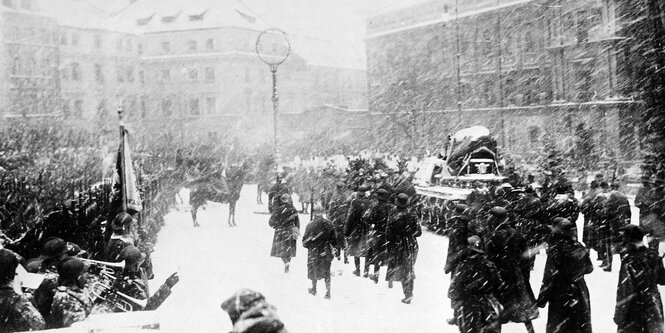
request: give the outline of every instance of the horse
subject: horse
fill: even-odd
[[[199,208],[205,205],[207,201],[211,201],[221,203],[229,203],[228,225],[231,227],[237,226],[235,219],[235,208],[246,177],[249,171],[249,164],[246,160],[241,166],[229,168],[226,173],[226,177],[217,171],[211,173],[198,178],[190,183],[192,189],[190,193],[190,201],[193,224],[196,227],[200,226],[197,220],[197,212]]]

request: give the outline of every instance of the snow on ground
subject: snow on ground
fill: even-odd
[[[323,280],[319,282],[319,295],[313,296],[306,292],[311,283],[306,277],[306,251],[298,241],[297,255],[292,261],[290,273],[284,274],[281,259],[269,257],[273,231],[268,225],[268,215],[254,213],[268,209],[255,203],[256,186],[246,185],[236,209],[238,227],[230,228],[226,222],[228,206],[212,203],[204,210],[199,211],[200,228],[192,227],[191,216],[184,205],[167,216],[153,255],[156,276],[151,288],[156,289],[173,271],[180,271],[180,281],[169,298],[159,310],[162,329],[169,332],[228,332],[232,328],[227,315],[219,305],[239,288],[246,287],[262,292],[270,303],[274,304],[290,332],[457,332],[457,328],[446,324],[445,320],[453,315],[447,293],[449,276],[442,274],[447,246],[447,238],[428,233],[419,238],[420,250],[416,267],[415,297],[411,305],[402,304],[400,300],[403,296],[399,282],[390,290],[384,280],[385,268],[381,272],[379,284],[353,274],[353,263],[345,265],[337,260],[333,261],[332,299],[325,301]],[[615,256],[613,272],[607,273],[596,267],[601,263],[594,260],[595,270],[587,279],[591,295],[594,332],[611,332],[617,330],[612,321],[620,260]],[[546,257],[543,252],[537,258],[531,282],[536,295],[540,287]],[[545,332],[547,309],[541,309],[539,318],[534,321],[536,332]],[[504,326],[503,333],[526,332],[523,325],[509,324]],[[309,220],[309,215],[300,215],[302,231]]]

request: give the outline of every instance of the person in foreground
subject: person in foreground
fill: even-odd
[[[644,241],[644,232],[639,226],[630,224],[621,228],[621,234],[626,247],[621,254],[621,263],[617,293],[617,301],[615,309],[614,320],[618,327],[618,333],[662,333],[664,329],[663,324],[663,307],[660,294],[657,285],[665,285],[665,270],[662,260],[656,251],[645,246]]]
[[[308,249],[307,271],[308,277],[312,282],[312,286],[308,291],[311,295],[316,295],[317,291],[317,281],[324,278],[326,289],[325,299],[330,299],[331,275],[331,262],[336,255],[334,252],[337,245],[337,238],[332,223],[323,217],[324,210],[321,204],[317,203],[312,209],[314,217],[312,221],[307,226],[304,233],[302,243],[304,247]]]
[[[221,304],[221,308],[229,315],[233,328],[229,333],[288,333],[283,322],[278,317],[274,306],[266,302],[265,297],[260,293],[253,290],[243,288],[239,290]]]
[[[543,281],[537,301],[537,305],[542,308],[549,303],[546,333],[592,333],[591,314],[589,292],[583,275],[590,274],[593,270],[593,266],[590,260],[588,250],[575,239],[575,225],[567,219],[558,217],[553,220],[552,233],[549,240],[549,246]]]

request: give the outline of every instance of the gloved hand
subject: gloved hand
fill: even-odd
[[[179,282],[179,277],[177,272],[175,272],[168,278],[167,279],[165,283],[171,288],[176,284]]]

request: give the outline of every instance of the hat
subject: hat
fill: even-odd
[[[59,238],[52,238],[44,244],[42,253],[46,258],[50,258],[57,257],[61,255],[66,254],[68,250],[67,245],[65,241]]]
[[[317,202],[312,208],[312,214],[316,215],[320,215],[324,214],[324,209],[322,205],[322,204]]]
[[[476,235],[473,235],[469,237],[468,236],[467,241],[469,246],[478,247],[479,247],[481,241],[480,237]]]
[[[369,186],[368,186],[364,184],[358,187],[358,192],[367,192],[369,190]]]
[[[389,192],[387,190],[383,189],[378,189],[376,193],[379,198],[384,198],[384,199],[389,197]]]
[[[644,233],[641,227],[637,225],[629,224],[621,228],[621,234],[623,235],[623,239],[628,243],[634,243],[642,241],[644,237]]]
[[[265,297],[261,293],[248,289],[244,288],[237,291],[230,297],[224,301],[221,305],[222,310],[228,313],[231,320],[234,324],[238,318],[242,313],[250,308],[257,302],[265,300]]]
[[[406,206],[410,197],[406,194],[404,193],[400,193],[397,197],[396,204],[401,207],[402,207]]]
[[[125,267],[139,263],[142,259],[144,259],[143,255],[140,251],[139,249],[134,246],[130,245],[131,246],[126,246],[120,253],[119,257],[121,261],[125,261]]]
[[[559,217],[557,217],[553,219],[553,224],[547,226],[554,232],[566,233],[566,234],[570,232],[574,229],[575,225],[569,220],[565,218]]]
[[[112,231],[126,230],[133,221],[133,217],[129,214],[126,212],[121,212],[116,215],[111,224]]]
[[[80,259],[72,257],[63,262],[58,268],[59,278],[63,281],[75,281],[79,276],[85,272],[85,264]]]
[[[4,249],[0,249],[0,283],[2,283],[10,281],[14,279],[16,269],[19,263],[18,256],[13,252],[7,249],[2,248]]]
[[[288,193],[285,193],[280,196],[280,201],[283,203],[290,203],[292,202],[292,198],[291,197]]]
[[[491,214],[496,217],[503,217],[507,216],[508,213],[506,209],[502,207],[498,206],[496,206],[489,210],[490,214]]]

